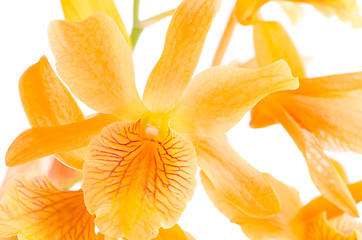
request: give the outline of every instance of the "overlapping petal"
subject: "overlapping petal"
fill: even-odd
[[[66,88],[61,82],[53,70],[45,56],[43,56],[38,62],[27,69],[19,80],[19,91],[23,106],[29,122],[32,127],[37,127],[58,126],[84,120],[83,114],[74,99]],[[58,159],[65,163],[72,162],[79,168],[84,161],[85,151],[84,148],[66,152],[61,152],[56,155]]]
[[[13,179],[9,184],[6,192],[0,204],[0,236],[7,237],[18,235],[19,239],[30,240],[66,239],[92,240],[96,240],[96,235],[94,231],[94,217],[88,213],[84,204],[83,195],[82,191],[61,191],[52,185],[46,177],[37,177],[30,181],[20,178]]]
[[[227,201],[236,208],[248,215],[256,217],[264,217],[274,215],[280,212],[280,205],[278,197],[267,179],[257,170],[250,165],[237,154],[227,142],[224,138],[215,139],[196,137],[192,138],[197,154],[198,163],[204,173],[211,182],[216,191]]]
[[[100,135],[93,138],[88,148],[88,152],[84,168],[84,175],[83,188],[85,195],[85,201],[89,212],[96,215],[96,223],[101,232],[112,237],[126,237],[130,239],[141,240],[157,237],[159,227],[169,228],[175,224],[186,206],[186,202],[191,199],[195,185],[196,163],[195,152],[191,143],[185,138],[178,135],[169,128],[165,134],[160,134],[154,126],[146,125],[140,121],[130,122],[116,122],[103,129]]]
[[[263,218],[255,218],[247,215],[243,212],[235,205],[227,199],[225,197],[220,190],[215,187],[203,171],[201,171],[200,174],[202,182],[206,192],[213,202],[216,207],[227,217],[233,222],[241,226],[243,231],[249,238],[254,240],[259,239],[295,239],[295,237],[291,230],[289,223],[293,218],[302,204],[299,198],[299,193],[293,188],[273,178],[271,175],[265,174],[264,175],[271,183],[279,197],[282,211],[274,216]]]
[[[197,65],[205,39],[211,25],[213,19],[220,6],[221,0],[185,0],[179,5],[174,14],[167,32],[163,53],[150,75],[144,92],[143,101],[153,112],[168,112],[173,106],[179,95],[181,95],[191,79]]]
[[[73,21],[82,21],[89,17],[92,13],[101,13],[99,12],[105,13],[113,19],[117,24],[120,30],[128,44],[132,48],[131,40],[127,32],[122,19],[113,0],[61,0],[64,15],[66,20]]]
[[[298,83],[297,79],[292,77],[288,65],[283,61],[279,61],[275,63],[260,69],[245,69],[221,66],[208,69],[195,76],[192,82],[190,83],[179,101],[178,106],[170,114],[172,127],[178,132],[195,133],[200,133],[208,135],[216,135],[223,134],[239,122],[246,112],[250,110],[257,102],[270,93],[277,91],[289,89],[294,89],[298,87]]]
[[[255,55],[259,66],[265,66],[270,64],[278,60],[282,59],[286,61],[289,65],[293,75],[300,78],[305,77],[305,71],[302,60],[293,42],[288,34],[284,28],[279,23],[275,22],[260,22],[254,25],[254,41]]]
[[[325,154],[316,138],[307,130],[302,128],[294,118],[284,109],[279,105],[275,104],[273,111],[276,115],[279,121],[291,136],[306,160],[308,168],[311,178],[315,185],[324,196],[343,210],[353,216],[358,216],[358,213],[355,202],[348,189],[346,184],[332,162]]]
[[[83,102],[98,112],[109,113],[117,115],[123,119],[132,119],[136,120],[145,108],[138,95],[135,84],[134,77],[134,71],[132,59],[132,53],[124,38],[113,20],[105,14],[100,13],[93,15],[82,22],[56,21],[51,22],[49,29],[49,42],[56,59],[56,64],[58,72],[62,79],[76,96]]]
[[[75,123],[58,126],[33,128],[25,131],[18,136],[11,145],[8,150],[5,158],[7,166],[13,166],[54,154],[58,152],[68,151],[82,147],[87,146],[91,139],[100,132],[102,128],[117,120],[116,116],[104,114],[98,114],[100,115],[81,121]],[[74,159],[64,159],[64,163],[70,166],[81,170],[85,159],[80,162],[74,162]]]

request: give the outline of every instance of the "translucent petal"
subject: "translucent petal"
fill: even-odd
[[[164,49],[160,58],[150,75],[144,92],[143,101],[153,112],[168,112],[173,106],[178,97],[181,95],[191,79],[199,60],[200,55],[204,44],[205,39],[211,25],[212,21],[220,6],[221,0],[201,0],[197,1],[193,0],[185,0],[179,5],[174,14],[167,32]]]
[[[175,224],[186,206],[186,202],[191,199],[196,182],[195,177],[197,165],[195,153],[192,145],[188,140],[169,129],[163,135],[154,126],[144,124],[140,121],[134,122],[115,122],[102,130],[101,134],[93,138],[89,146],[84,169],[83,189],[87,208],[91,213],[96,215],[96,223],[101,232],[112,237],[124,237],[137,240],[145,240],[157,237],[159,227],[169,228]]]

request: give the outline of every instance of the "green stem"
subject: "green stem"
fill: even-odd
[[[133,17],[133,26],[132,31],[130,36],[133,48],[135,48],[135,46],[141,33],[143,29],[137,27],[137,26],[139,22],[139,8],[140,0],[134,0]]]
[[[173,15],[173,14],[175,11],[175,9],[173,9],[168,11],[157,15],[148,19],[138,22],[138,27],[142,29],[144,29],[149,26],[169,16]]]

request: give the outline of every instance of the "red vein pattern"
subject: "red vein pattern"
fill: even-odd
[[[0,205],[0,237],[9,237],[17,234],[19,239],[30,240],[89,240],[96,240],[94,217],[88,213],[84,204],[83,195],[82,191],[62,191],[58,189],[45,177],[38,177],[28,181],[23,178],[18,177],[10,181],[7,189]]]
[[[130,240],[145,240],[157,237],[159,227],[169,228],[175,224],[191,198],[196,184],[195,177],[197,168],[195,151],[191,142],[185,138],[176,134],[173,130],[169,129],[165,137],[149,135],[140,132],[145,128],[139,121],[133,122],[116,122],[103,129],[100,135],[93,138],[89,146],[84,168],[84,177],[83,188],[86,206],[91,213],[96,215],[96,223],[101,232],[112,237],[126,237]]]

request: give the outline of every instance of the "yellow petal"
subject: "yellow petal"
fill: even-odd
[[[72,96],[65,86],[63,85],[50,65],[46,57],[44,55],[38,62],[27,69],[20,79],[19,84],[19,91],[25,113],[31,126],[35,127],[58,126],[84,120],[84,117],[80,109]],[[85,149],[78,149],[71,151],[57,154],[57,158],[64,162],[84,162],[84,157]]]
[[[310,78],[304,78],[300,79],[300,87],[294,91],[296,92],[294,93],[309,96],[318,96],[322,95],[347,91],[359,90],[362,89],[362,72],[352,72],[354,73],[339,74],[320,77]]]
[[[314,134],[324,149],[335,151],[353,151],[358,153],[362,153],[362,136],[360,133],[362,129],[362,122],[360,121],[362,114],[362,90],[356,90],[352,91],[330,91],[316,93],[312,96],[308,96],[298,93],[294,94],[294,92],[283,97],[283,104],[303,128],[307,129]]]
[[[304,11],[301,5],[301,4],[294,3],[283,1],[278,1],[278,3],[287,15],[289,18],[292,24],[295,25],[302,19],[304,15]]]
[[[346,22],[350,22],[354,28],[358,28],[362,27],[362,19],[360,13],[359,14],[360,9],[358,5],[356,0],[335,0],[325,1],[321,2],[320,0],[314,0],[307,2],[311,4],[315,7],[315,8],[327,17],[334,15],[338,16],[338,18],[342,21]]]
[[[0,236],[7,237],[18,235],[19,239],[30,240],[67,239],[92,240],[96,240],[94,218],[87,211],[84,204],[83,195],[82,191],[61,191],[54,187],[46,177],[38,177],[30,181],[20,178],[16,178],[11,181],[0,205]]]
[[[244,233],[249,239],[294,239],[294,236],[289,226],[289,222],[295,215],[302,204],[299,198],[299,193],[293,188],[275,179],[271,176],[267,174],[264,175],[270,182],[274,188],[280,199],[281,208],[281,212],[272,217],[260,218],[256,218],[249,216],[244,213],[235,205],[226,199],[222,193],[218,190],[215,187],[203,171],[201,171],[200,174],[202,182],[206,192],[213,202],[216,207],[227,217],[233,222],[241,226]]]
[[[256,22],[258,18],[257,13],[260,7],[264,4],[270,0],[237,0],[235,7],[235,15],[240,24],[244,25],[248,25],[252,24]]]
[[[347,214],[344,214],[340,216],[329,220],[329,222],[334,229],[343,234],[349,236],[347,235],[352,235],[355,230],[361,231],[362,229],[362,225],[360,222],[356,221],[356,219],[352,217]]]
[[[82,22],[54,21],[49,25],[49,40],[51,48],[55,56],[57,69],[59,74],[71,90],[73,94],[90,107],[99,112],[114,114],[126,119],[138,119],[140,115],[145,109],[138,95],[135,84],[132,57],[132,53],[117,26],[109,16],[98,12]]]
[[[191,199],[196,182],[195,177],[197,166],[195,152],[192,145],[188,140],[169,129],[163,135],[154,126],[137,121],[113,123],[102,130],[101,134],[93,138],[88,148],[88,152],[84,166],[84,175],[83,188],[87,208],[91,213],[96,215],[96,223],[101,232],[111,237],[126,237],[133,240],[145,240],[157,237],[159,227],[169,228],[175,224],[186,206],[186,202]]]
[[[256,58],[259,66],[265,66],[274,62],[281,59],[285,60],[289,65],[293,75],[300,78],[305,77],[305,71],[302,60],[292,40],[282,25],[276,22],[260,22],[254,25],[254,45]]]
[[[346,184],[349,184],[348,176],[347,175],[344,168],[343,168],[342,164],[341,164],[337,161],[331,158],[329,158],[338,172],[341,177]]]
[[[7,166],[13,166],[50,155],[62,151],[67,151],[87,146],[93,136],[97,135],[103,127],[115,121],[118,119],[111,115],[100,114],[92,118],[74,123],[60,126],[32,128],[25,131],[18,136],[11,145],[8,150],[5,158]],[[64,162],[65,164],[78,169],[82,169],[84,159],[79,162],[73,162],[74,158],[69,161]]]
[[[245,69],[222,66],[211,68],[202,72],[196,76],[194,78],[179,101],[178,105],[170,114],[172,127],[178,132],[197,133],[211,135],[219,135],[224,133],[230,129],[241,120],[245,113],[251,109],[257,102],[270,93],[277,91],[289,89],[294,89],[298,87],[298,80],[292,77],[288,65],[283,61],[279,61],[275,63],[260,69]]]
[[[307,204],[299,211],[294,220],[294,224],[299,225],[304,222],[308,222],[308,221],[316,216],[320,215],[321,213],[326,212],[328,219],[334,218],[341,215],[345,212],[339,208],[334,204],[326,199],[326,198],[322,196],[317,198],[316,198],[311,201]],[[359,203],[362,199],[362,181],[347,185],[356,203]]]
[[[184,0],[176,10],[174,14],[167,32],[164,49],[160,58],[150,75],[145,89],[143,99],[146,105],[154,112],[168,112],[173,106],[175,102],[187,86],[194,72],[198,62],[204,42],[212,21],[220,6],[220,0]]]
[[[311,178],[315,185],[322,194],[324,196],[343,210],[354,216],[358,216],[358,212],[356,206],[356,204],[343,179],[335,167],[333,163],[326,155],[314,135],[307,130],[302,128],[294,118],[284,109],[277,103],[272,110],[278,120],[291,136],[306,160]]]
[[[132,48],[131,40],[127,32],[121,17],[119,13],[113,0],[61,0],[62,7],[65,18],[67,20],[75,22],[76,21],[82,21],[89,17],[92,13],[101,13],[99,12],[105,13],[113,19],[117,24],[120,30],[128,44]]]
[[[184,231],[176,224],[173,227],[168,229],[160,228],[158,236],[155,238],[153,239],[156,240],[190,240],[186,235]]]
[[[306,225],[303,232],[299,234],[299,239],[303,240],[306,239],[333,240],[357,240],[357,237],[355,233],[348,234],[344,234],[335,229],[327,220],[325,212],[324,213],[316,217],[306,224]]]
[[[210,180],[217,191],[226,199],[246,214],[251,216],[262,217],[270,216],[280,212],[280,207],[279,200],[271,185],[264,177],[261,173],[250,165],[237,154],[227,142],[226,140],[219,138],[218,140],[209,138],[194,137],[192,138],[196,151],[199,165],[205,174]]]

